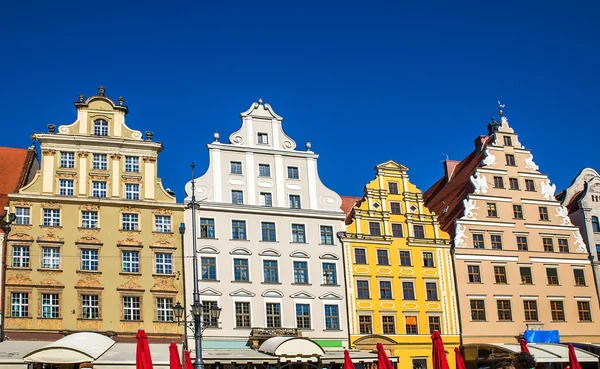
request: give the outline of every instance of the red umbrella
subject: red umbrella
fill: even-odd
[[[136,369],[153,369],[152,360],[147,336],[144,330],[140,328],[136,336],[137,341],[136,358]]]
[[[343,369],[355,369],[355,367],[350,357],[349,351],[348,350],[344,350],[344,365]]]
[[[527,341],[524,339],[523,338],[520,342],[521,352],[523,352],[530,353],[530,352],[527,346]]]
[[[581,369],[581,366],[577,358],[574,346],[571,344],[568,345],[569,353],[569,362],[571,369]]]
[[[433,369],[449,369],[449,367],[446,356],[442,339],[439,332],[437,330],[432,333],[431,338],[433,342],[432,354],[433,362]]]
[[[455,351],[456,365],[457,369],[466,369],[466,366],[463,358],[459,348],[457,347],[454,349]]]
[[[379,369],[394,369],[392,364],[387,355],[381,343],[377,343],[378,360],[377,367]]]
[[[179,355],[178,348],[175,342],[171,342],[170,346],[169,347],[170,357],[169,362],[170,360],[170,369],[182,369],[182,366]]]
[[[186,350],[184,351],[184,355],[185,369],[193,369],[193,366],[190,355],[190,351]]]

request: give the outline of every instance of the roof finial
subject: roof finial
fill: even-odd
[[[263,103],[262,97],[261,99],[260,97],[258,101],[259,105],[262,105]]]
[[[105,88],[101,85],[98,89],[98,95],[100,96],[104,96],[105,94]]]
[[[501,117],[503,114],[503,109],[505,106],[505,104],[502,104],[499,99],[498,101],[499,111],[500,112],[498,112]]]

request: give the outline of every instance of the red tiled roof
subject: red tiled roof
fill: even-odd
[[[345,224],[348,225],[352,223],[352,219],[354,215],[354,207],[360,203],[363,198],[359,197],[351,196],[341,196],[342,200],[342,203],[340,207],[346,214],[346,217]]]
[[[4,213],[4,209],[8,203],[8,194],[15,192],[26,184],[31,168],[36,157],[36,153],[34,149],[24,149],[18,148],[0,147],[0,215]]]
[[[566,206],[567,209],[569,214],[570,214],[578,210],[579,210],[579,202],[582,197],[583,196],[585,191],[583,190],[578,192],[572,197],[570,201]]]

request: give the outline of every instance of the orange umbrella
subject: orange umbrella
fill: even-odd
[[[355,367],[350,357],[349,352],[348,350],[344,350],[344,368],[342,369],[355,369]]]
[[[520,342],[521,352],[523,352],[530,353],[530,352],[527,346],[527,341],[524,339],[523,338]]]
[[[437,330],[432,333],[431,337],[433,345],[432,351],[433,365],[433,369],[449,369],[449,367],[445,353],[443,342],[439,332]]]
[[[574,346],[571,344],[568,345],[569,353],[569,362],[571,369],[581,369],[581,366],[577,358]]]
[[[190,355],[190,351],[186,350],[184,351],[184,355],[185,369],[193,369],[193,366]]]
[[[457,347],[453,350],[455,350],[455,354],[456,362],[457,369],[466,369],[466,366],[463,358],[459,348]]]
[[[387,355],[381,343],[377,343],[378,360],[377,367],[379,369],[394,369],[392,364]]]
[[[147,336],[144,330],[140,328],[136,336],[137,341],[136,356],[136,369],[153,369],[153,365],[150,351]]]
[[[182,369],[182,365],[180,359],[178,350],[177,346],[175,342],[171,342],[170,347],[169,345],[170,361],[170,369]]]

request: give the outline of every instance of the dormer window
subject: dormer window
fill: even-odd
[[[101,136],[108,136],[108,122],[104,120],[100,119],[94,121],[94,135]]]
[[[258,133],[257,138],[257,143],[260,144],[268,144],[268,134],[266,133]]]

